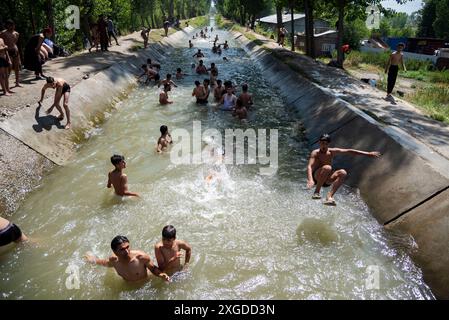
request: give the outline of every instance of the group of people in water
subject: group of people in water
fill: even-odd
[[[85,259],[90,263],[114,268],[118,274],[126,281],[138,281],[149,279],[150,272],[166,281],[176,272],[183,270],[189,265],[192,249],[188,242],[176,239],[176,229],[171,225],[166,225],[162,231],[162,240],[155,245],[154,250],[157,266],[152,261],[149,254],[141,250],[131,250],[130,242],[126,236],[118,235],[111,242],[112,255],[106,259],[100,259],[91,254],[86,254]],[[204,53],[199,49],[193,56],[199,59],[198,65],[193,64],[192,69],[198,75],[208,74],[209,78],[204,79],[202,83],[197,80],[191,95],[196,98],[196,104],[203,105],[208,103],[209,96],[212,91],[217,108],[224,111],[231,111],[239,120],[245,120],[254,103],[252,94],[248,90],[248,84],[241,84],[241,93],[236,97],[236,88],[230,80],[223,82],[217,78],[219,74],[217,66],[213,62],[208,69],[202,60]],[[377,151],[368,152],[352,149],[330,148],[331,137],[327,134],[323,134],[319,139],[319,147],[311,152],[307,168],[307,188],[315,187],[312,198],[321,200],[321,188],[326,187],[331,187],[323,204],[335,206],[336,202],[333,197],[344,181],[347,175],[346,171],[342,169],[336,169],[332,166],[333,158],[337,155],[367,156],[377,159],[381,154]],[[139,197],[139,194],[128,190],[128,178],[124,171],[126,165],[125,156],[114,154],[110,160],[114,168],[108,175],[107,188],[113,188],[116,195],[122,197]],[[39,104],[41,104],[46,90],[50,88],[56,89],[54,102],[47,111],[48,114],[56,107],[60,114],[57,119],[61,120],[65,117],[60,104],[61,97],[65,98],[63,104],[67,118],[66,128],[70,128],[70,112],[68,106],[70,87],[64,79],[47,77],[46,83],[42,89]],[[161,65],[147,58],[146,64],[142,65],[143,72],[138,78],[146,76],[145,83],[149,84],[152,80],[159,87],[163,88],[159,96],[159,102],[163,105],[174,103],[168,99],[168,92],[177,85],[169,73],[162,81],[159,76]],[[20,242],[28,240],[19,227],[4,218],[0,218],[0,247],[13,242]],[[156,144],[155,152],[160,153],[167,151],[173,140],[166,125],[161,125],[160,130],[161,134]],[[179,67],[175,76],[176,80],[181,80],[185,75]],[[185,251],[184,264],[180,261]],[[191,40],[188,47],[192,48]]]

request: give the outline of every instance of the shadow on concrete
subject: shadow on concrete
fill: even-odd
[[[44,130],[49,131],[52,129],[53,125],[57,127],[56,128],[60,129],[64,129],[64,125],[61,125],[60,120],[56,117],[52,115],[41,116],[39,115],[41,107],[42,106],[38,106],[36,109],[35,114],[35,119],[37,123],[32,126],[33,130],[38,133],[42,132]]]

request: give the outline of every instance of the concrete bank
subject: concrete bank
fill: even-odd
[[[312,149],[318,147],[317,140],[322,133],[330,133],[333,139],[332,146],[372,151],[376,150],[382,152],[382,157],[378,159],[346,156],[335,158],[335,166],[346,169],[349,174],[346,184],[359,188],[361,195],[371,210],[374,217],[388,229],[407,233],[413,237],[418,247],[411,255],[423,271],[425,280],[438,298],[449,299],[449,253],[447,246],[449,235],[449,161],[444,157],[396,126],[384,123],[336,96],[317,84],[310,81],[275,57],[273,53],[256,45],[239,32],[233,32],[234,37],[257,63],[261,65],[264,75],[274,86],[279,87],[284,95],[287,107],[297,114],[306,129],[305,133]]]
[[[72,124],[72,130],[63,130],[60,122],[52,115],[46,115],[45,111],[53,102],[53,94],[45,99],[41,108],[36,104],[21,109],[11,117],[0,123],[0,163],[2,164],[0,184],[3,190],[0,197],[0,214],[7,217],[17,209],[27,193],[37,186],[42,176],[56,165],[63,165],[73,157],[79,144],[89,138],[91,131],[103,122],[105,113],[115,108],[127,106],[116,103],[125,98],[136,84],[135,75],[141,72],[140,66],[149,58],[163,62],[167,51],[176,46],[194,28],[188,27],[183,30],[177,32],[157,43],[151,43],[149,48],[128,54],[118,62],[114,62],[111,66],[72,87],[69,104],[71,112]],[[41,92],[35,92],[37,100]]]

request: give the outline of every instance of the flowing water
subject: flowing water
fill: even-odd
[[[220,41],[227,39],[232,47],[220,57],[211,53],[209,40],[193,40],[196,47],[204,48],[206,66],[215,61],[219,69],[219,79],[230,80],[237,84],[247,82],[256,99],[247,124],[241,123],[225,112],[215,112],[211,106],[197,106],[191,96],[194,80],[203,78],[192,75],[176,83],[180,86],[168,93],[173,105],[164,106],[158,105],[158,89],[154,87],[140,87],[110,113],[102,127],[92,131],[90,140],[80,147],[74,162],[53,171],[29,197],[12,218],[38,244],[0,248],[0,298],[5,299],[432,299],[433,295],[423,281],[421,273],[408,256],[414,245],[410,239],[387,233],[372,217],[367,207],[355,191],[344,187],[337,194],[338,207],[326,207],[319,201],[311,199],[311,191],[306,189],[306,167],[309,151],[307,142],[301,134],[300,123],[285,107],[279,91],[273,89],[262,77],[259,69],[225,31],[219,31]],[[162,123],[171,129],[182,128],[192,132],[192,121],[201,121],[202,129],[215,128],[221,131],[227,128],[262,128],[279,130],[279,169],[274,176],[259,175],[259,165],[220,165],[211,184],[204,180],[213,167],[209,164],[176,165],[170,159],[170,153],[156,154],[154,148]],[[86,264],[82,258],[87,251],[101,257],[110,256],[110,239],[119,234],[127,235],[131,242],[131,248],[145,250],[154,259],[154,244],[160,240],[162,227],[171,223],[177,228],[178,238],[186,241],[193,247],[191,265],[188,271],[176,275],[170,284],[155,278],[145,284],[127,284],[112,269]],[[112,168],[109,158],[114,153],[124,154],[127,160],[125,172],[128,176],[130,190],[140,193],[141,199],[118,200],[106,186],[107,174]],[[166,54],[161,74],[175,71],[178,66],[191,75],[194,50],[186,48],[187,40],[179,47]],[[225,55],[229,62],[221,60]]]

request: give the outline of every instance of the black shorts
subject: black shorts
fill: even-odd
[[[315,178],[315,176],[314,176],[316,171],[322,167],[318,167],[320,168],[315,169],[312,174],[314,182],[315,182],[316,185],[317,183],[317,182]],[[322,187],[329,187],[330,185],[331,184],[324,183]]]
[[[22,233],[19,227],[12,223],[9,223],[7,227],[1,230],[0,231],[0,246],[4,246],[10,243],[18,240],[22,237]]]
[[[0,68],[5,68],[10,66],[6,59],[5,58],[1,58],[0,56]]]
[[[66,83],[65,82],[62,88],[62,94],[65,94],[67,92],[71,92],[71,90],[70,86]]]
[[[208,103],[208,99],[197,99],[196,103],[199,104],[207,104]]]

